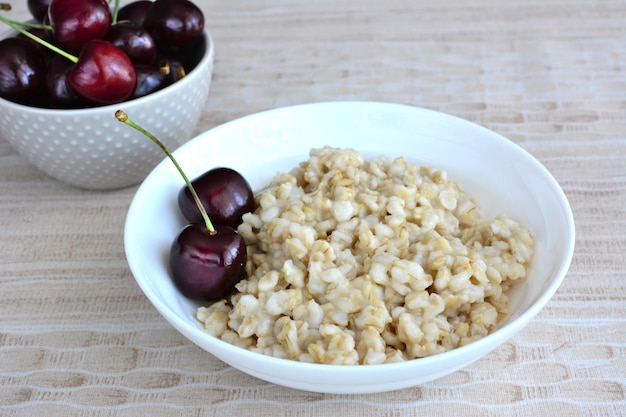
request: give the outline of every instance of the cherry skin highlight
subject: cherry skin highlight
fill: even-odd
[[[121,21],[112,25],[104,39],[116,46],[126,53],[135,65],[150,64],[155,63],[157,56],[157,49],[155,41],[149,33],[141,26],[129,21]]]
[[[0,43],[0,96],[8,100],[23,104],[31,104],[38,98],[40,90],[43,84],[45,70],[45,66],[38,49],[32,42],[21,38],[14,37],[3,39]]]

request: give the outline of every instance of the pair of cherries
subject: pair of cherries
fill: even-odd
[[[0,41],[0,95],[9,100],[25,104],[47,107],[86,107],[116,103],[148,94],[177,80],[190,69],[184,70],[187,57],[201,40],[204,28],[203,12],[189,0],[138,0],[119,9],[117,0],[113,11],[106,0],[28,0],[28,7],[38,24],[20,24],[0,15],[0,20],[19,31],[21,35]]]
[[[219,167],[209,170],[191,182],[174,157],[161,141],[142,127],[131,120],[125,112],[119,110],[114,114],[118,120],[143,133],[162,149],[175,166],[186,183],[177,195],[178,205],[183,215],[189,222],[180,232],[171,244],[169,262],[174,284],[182,294],[191,299],[210,302],[222,299],[232,293],[237,282],[244,278],[247,256],[246,242],[235,229],[241,224],[243,215],[255,209],[254,195],[249,184],[240,173],[230,168]]]

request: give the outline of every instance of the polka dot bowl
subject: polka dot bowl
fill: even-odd
[[[61,110],[40,108],[21,105],[0,98],[0,136],[27,160],[46,174],[64,183],[81,188],[95,190],[108,190],[122,188],[137,184],[163,159],[163,152],[143,135],[118,121],[114,116],[116,110],[122,109],[135,121],[153,133],[171,149],[175,149],[190,138],[198,122],[209,93],[213,68],[214,48],[210,34],[206,30],[197,57],[198,63],[183,79],[161,90],[143,97],[117,104],[85,109]],[[0,39],[16,33],[7,32]]]

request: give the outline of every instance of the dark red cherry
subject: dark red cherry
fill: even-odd
[[[87,42],[96,39],[101,39],[107,34],[112,22],[112,15],[108,3],[104,0],[52,0],[49,6],[48,15],[55,42],[60,48],[71,54],[79,54],[82,49]]]
[[[151,6],[146,15],[143,25],[151,34],[155,40],[161,52],[166,56],[176,56],[180,55],[195,45],[198,40],[202,37],[204,28],[204,15],[197,5],[188,0],[156,0]]]
[[[120,21],[112,25],[104,39],[110,42],[125,52],[134,64],[138,65],[147,64],[151,64],[155,62],[157,57],[157,48],[154,40],[147,30],[141,26],[129,21]]]
[[[152,0],[138,0],[121,7],[118,12],[118,21],[129,21],[138,25],[143,25],[144,20],[148,10],[152,4]]]
[[[215,233],[210,233],[202,224],[190,224],[183,228],[171,245],[170,256],[170,267],[174,283],[181,293],[191,299],[203,301],[216,301],[226,297],[234,291],[234,285],[243,278],[247,257],[246,246],[243,238],[233,228],[220,226],[215,228]]]
[[[187,73],[188,73],[194,69],[202,59],[207,46],[207,39],[203,37],[184,54],[179,56],[178,59],[184,67]]]
[[[155,65],[136,65],[135,67],[137,75],[137,83],[132,98],[136,98],[141,97],[159,90],[171,84],[169,76],[166,72],[162,71],[162,67]]]
[[[79,108],[89,107],[89,103],[86,103],[84,99],[79,96],[70,86],[67,80],[68,74],[73,67],[73,63],[61,56],[55,56],[49,63],[47,67],[45,82],[46,100],[47,107],[60,109]]]
[[[135,69],[132,62],[124,52],[110,43],[102,40],[92,40],[86,44],[79,56],[78,61],[68,74],[68,82],[77,94],[90,101],[100,104],[111,104],[120,102],[129,98],[134,92],[137,79]]]
[[[8,100],[23,104],[32,104],[38,101],[43,82],[45,75],[45,66],[41,54],[36,46],[31,41],[16,37],[11,37],[0,40],[0,96]]]
[[[44,60],[47,61],[52,58],[58,56],[58,54],[47,47],[38,42],[31,38],[21,33],[17,35],[18,38],[22,38],[32,43],[40,52]],[[24,28],[29,32],[39,38],[45,41],[52,43],[51,34],[47,30],[39,28]]]
[[[33,18],[39,22],[42,22],[44,18],[47,14],[49,5],[52,0],[27,0],[27,7]]]
[[[254,211],[255,207],[254,197],[251,187],[242,175],[233,169],[220,167],[209,170],[191,182],[212,222],[217,225],[229,226],[236,229],[241,222],[243,214]],[[178,197],[178,205],[184,216],[192,223],[202,222],[202,216],[187,186],[180,190]]]

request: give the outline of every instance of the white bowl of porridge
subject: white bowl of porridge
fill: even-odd
[[[177,195],[184,183],[169,160],[165,160],[144,180],[131,204],[126,221],[125,246],[128,262],[135,279],[155,308],[184,336],[219,359],[248,374],[270,382],[302,390],[330,393],[364,393],[389,391],[418,385],[457,371],[494,350],[528,324],[550,300],[567,273],[574,249],[574,224],[571,209],[561,188],[546,168],[521,147],[495,133],[466,121],[433,111],[404,105],[367,102],[335,102],[303,105],[272,110],[238,119],[203,133],[173,153],[189,177],[195,177],[212,168],[222,166],[233,168],[246,177],[256,194],[257,210],[245,216],[238,230],[246,242],[248,257],[245,276],[228,299],[210,303],[189,300],[179,293],[171,278],[168,259],[171,242],[186,223],[177,206]]]

